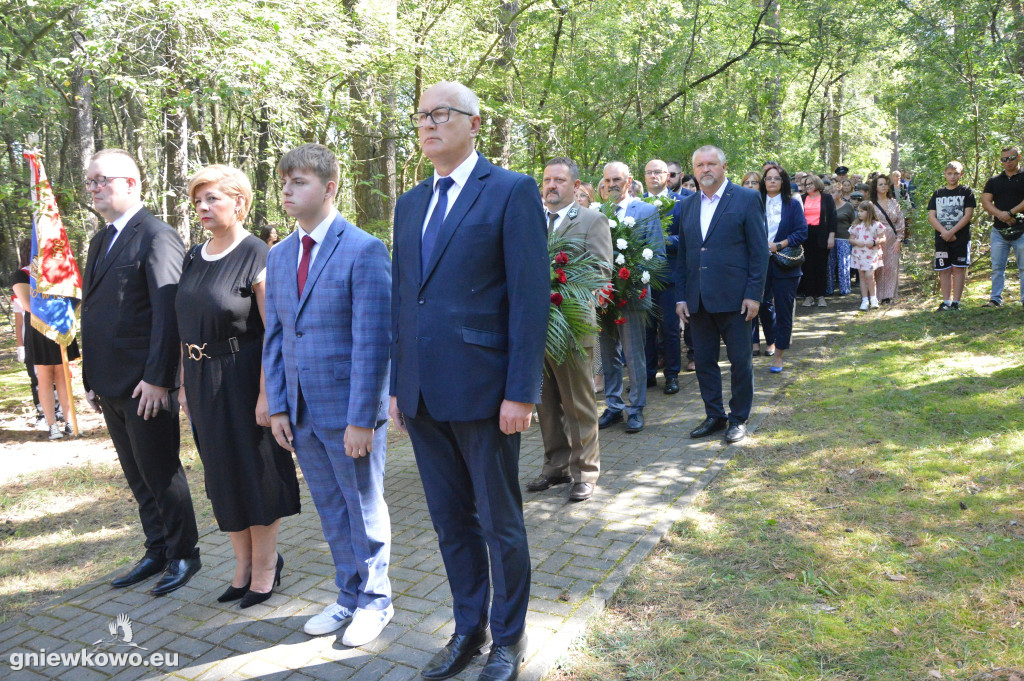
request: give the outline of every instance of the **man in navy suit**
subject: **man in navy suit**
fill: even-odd
[[[652,159],[645,167],[646,197],[654,196],[675,203],[669,218],[669,224],[665,226],[665,247],[668,270],[666,286],[653,294],[661,310],[661,320],[650,318],[647,330],[646,348],[647,388],[655,387],[659,352],[664,358],[664,393],[670,395],[679,392],[678,377],[681,367],[680,324],[675,312],[676,297],[673,277],[678,246],[679,222],[682,206],[680,202],[685,197],[694,193],[681,187],[678,192],[667,187],[670,175],[668,164],[659,159]],[[660,328],[661,342],[657,342]]]
[[[399,198],[395,211],[392,304],[393,333],[390,414],[397,425],[409,433],[453,596],[455,633],[420,673],[427,679],[444,679],[459,673],[492,638],[493,645],[479,679],[485,681],[516,679],[526,651],[525,617],[528,603],[531,569],[518,476],[520,433],[530,427],[533,405],[541,402],[541,380],[550,296],[550,275],[545,220],[538,187],[533,179],[492,165],[473,148],[481,123],[478,97],[459,83],[441,82],[424,91],[412,119],[424,155],[434,164],[434,174]]]
[[[707,416],[689,435],[698,439],[726,428],[726,442],[738,442],[746,437],[746,423],[752,407],[753,391],[752,355],[750,350],[751,320],[757,315],[762,297],[769,256],[765,220],[759,193],[726,181],[726,157],[721,149],[709,145],[699,148],[693,155],[694,174],[700,185],[700,192],[682,202],[682,220],[676,269],[677,315],[692,326],[697,377]],[[731,367],[730,413],[727,419],[723,405],[721,372],[719,368],[720,340],[724,340]]]

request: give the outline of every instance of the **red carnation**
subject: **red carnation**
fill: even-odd
[[[624,267],[619,270],[618,275],[620,279],[627,280],[630,276],[630,269]]]
[[[556,268],[555,273],[559,282],[563,284],[567,282],[567,278],[565,272],[560,268]]]
[[[615,324],[620,325],[622,325],[626,323],[626,319],[619,317],[621,318],[619,318],[615,320]]]
[[[569,260],[568,255],[564,252],[559,252],[557,256],[556,256],[554,260],[556,264],[560,265],[564,265],[568,264]]]
[[[619,307],[623,307],[627,305],[627,300],[623,298],[618,301],[618,305]]]
[[[557,306],[561,305],[563,301],[563,296],[557,292],[553,292],[550,297],[551,303]]]
[[[642,300],[646,297],[647,293],[647,289],[646,288],[642,290],[641,291],[638,299]]]

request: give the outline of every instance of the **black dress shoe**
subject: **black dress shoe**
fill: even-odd
[[[202,565],[197,551],[194,557],[170,560],[163,575],[150,592],[154,596],[162,596],[184,586],[199,570]]]
[[[240,609],[245,609],[253,606],[268,600],[273,593],[275,587],[280,585],[281,577],[281,573],[284,563],[283,557],[278,552],[274,581],[269,592],[258,592],[250,590],[243,596],[239,605]]]
[[[649,388],[656,387],[657,385],[657,380],[656,376],[654,377],[648,377],[647,380],[646,386]]]
[[[594,492],[595,486],[593,483],[582,482],[578,482],[573,485],[569,495],[569,500],[574,502],[583,501],[591,498]]]
[[[602,429],[608,427],[613,424],[623,420],[623,415],[622,411],[613,411],[609,409],[605,409],[598,421],[599,428]]]
[[[553,486],[570,483],[573,481],[572,477],[568,475],[558,476],[549,476],[542,474],[525,486],[528,492],[538,492],[546,490]]]
[[[729,421],[725,418],[718,418],[708,416],[695,428],[689,434],[690,438],[700,438],[705,437],[714,433],[725,429]]]
[[[746,438],[747,432],[745,424],[741,423],[730,424],[726,432],[725,437],[726,442],[731,443],[736,443]]]
[[[525,632],[520,640],[513,645],[503,646],[493,646],[477,681],[515,681],[518,677],[525,655],[527,647],[527,638]]]
[[[111,587],[116,588],[122,588],[136,584],[164,571],[168,562],[164,559],[157,559],[147,555],[140,559],[130,571],[120,577],[113,579],[110,583]]]
[[[421,677],[430,681],[438,681],[454,676],[463,670],[475,656],[481,652],[490,642],[490,632],[486,627],[480,631],[470,635],[454,634],[444,648],[433,656],[421,672]]]
[[[679,386],[677,378],[673,377],[668,379],[667,378],[664,388],[664,394],[669,395],[675,394],[679,392]]]
[[[627,433],[636,433],[641,431],[644,427],[644,419],[642,411],[629,415],[625,429]]]

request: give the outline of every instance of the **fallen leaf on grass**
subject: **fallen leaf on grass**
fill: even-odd
[[[784,577],[789,580],[793,580],[797,578],[797,574],[791,572],[789,573],[784,574]]]
[[[898,636],[902,636],[902,633],[897,627],[893,626],[891,630],[894,634]]]
[[[907,577],[901,574],[885,573],[885,576],[891,581],[906,581]]]
[[[933,678],[942,679],[943,677],[940,671],[936,670],[933,669],[928,672],[928,676]]]

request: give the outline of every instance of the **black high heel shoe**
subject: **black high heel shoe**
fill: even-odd
[[[241,599],[248,592],[251,580],[241,587],[229,586],[217,599],[217,601],[222,603],[229,602]]]
[[[248,608],[268,600],[274,591],[274,587],[280,585],[281,577],[284,561],[282,556],[278,553],[274,582],[269,592],[262,593],[248,590],[242,598],[239,606],[242,610]]]

